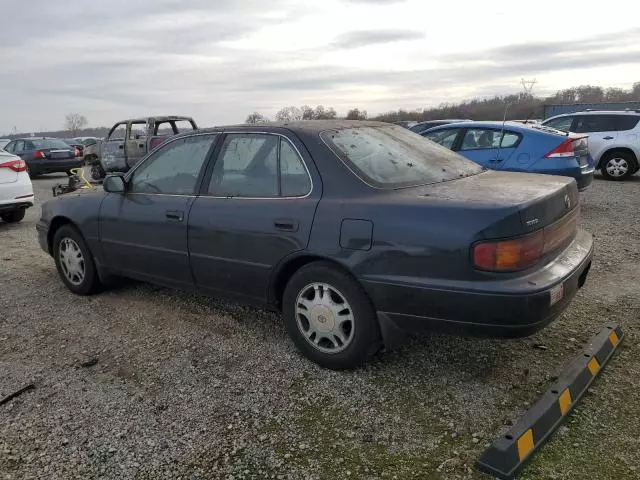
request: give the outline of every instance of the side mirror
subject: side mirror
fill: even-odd
[[[111,193],[124,193],[125,189],[125,185],[124,180],[122,175],[117,175],[111,174],[107,175],[103,182],[103,188],[106,192]]]

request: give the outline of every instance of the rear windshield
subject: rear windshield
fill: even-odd
[[[321,135],[330,148],[365,182],[379,188],[395,188],[443,182],[480,173],[482,168],[448,149],[440,146],[402,127],[389,125],[377,127],[370,126],[324,131]]]
[[[64,149],[68,150],[71,148],[69,144],[62,140],[54,139],[35,139],[31,141],[35,146],[35,148],[42,149]]]

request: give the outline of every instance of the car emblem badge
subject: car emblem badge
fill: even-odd
[[[569,195],[567,194],[565,194],[564,200],[566,208],[568,209],[571,208],[571,200]]]

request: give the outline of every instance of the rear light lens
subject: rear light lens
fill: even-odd
[[[502,272],[522,270],[536,263],[545,255],[557,249],[567,242],[575,233],[577,226],[579,208],[575,208],[574,211],[561,220],[532,234],[513,239],[476,243],[473,248],[473,263],[476,268],[483,270]]]
[[[74,148],[74,153],[75,157],[80,157],[81,155],[81,153],[80,149],[76,148]]]
[[[0,164],[0,168],[8,168],[16,172],[22,172],[27,170],[27,164],[21,159],[17,160],[15,160],[7,162]]]
[[[587,149],[586,137],[571,137],[564,140],[561,144],[551,151],[546,154],[543,158],[554,158],[571,157],[576,155],[576,146],[585,150]]]
[[[42,159],[46,158],[46,157],[45,153],[40,150],[39,150],[35,152],[34,151],[33,157],[36,159]]]

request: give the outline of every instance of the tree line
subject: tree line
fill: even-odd
[[[640,82],[636,82],[630,89],[614,88],[605,88],[598,86],[585,85],[557,91],[554,95],[542,97],[524,93],[509,95],[499,95],[484,99],[474,99],[457,103],[446,102],[432,108],[409,110],[401,109],[380,114],[369,118],[365,109],[351,108],[344,117],[338,117],[334,108],[320,105],[313,109],[308,106],[297,107],[293,106],[281,108],[275,115],[275,121],[287,121],[343,118],[351,120],[364,120],[368,118],[372,120],[391,122],[404,120],[421,121],[448,118],[455,118],[477,120],[502,120],[505,116],[509,120],[538,119],[543,117],[544,104],[609,103],[640,102]],[[253,124],[271,121],[268,117],[258,112],[252,112],[244,123]]]

